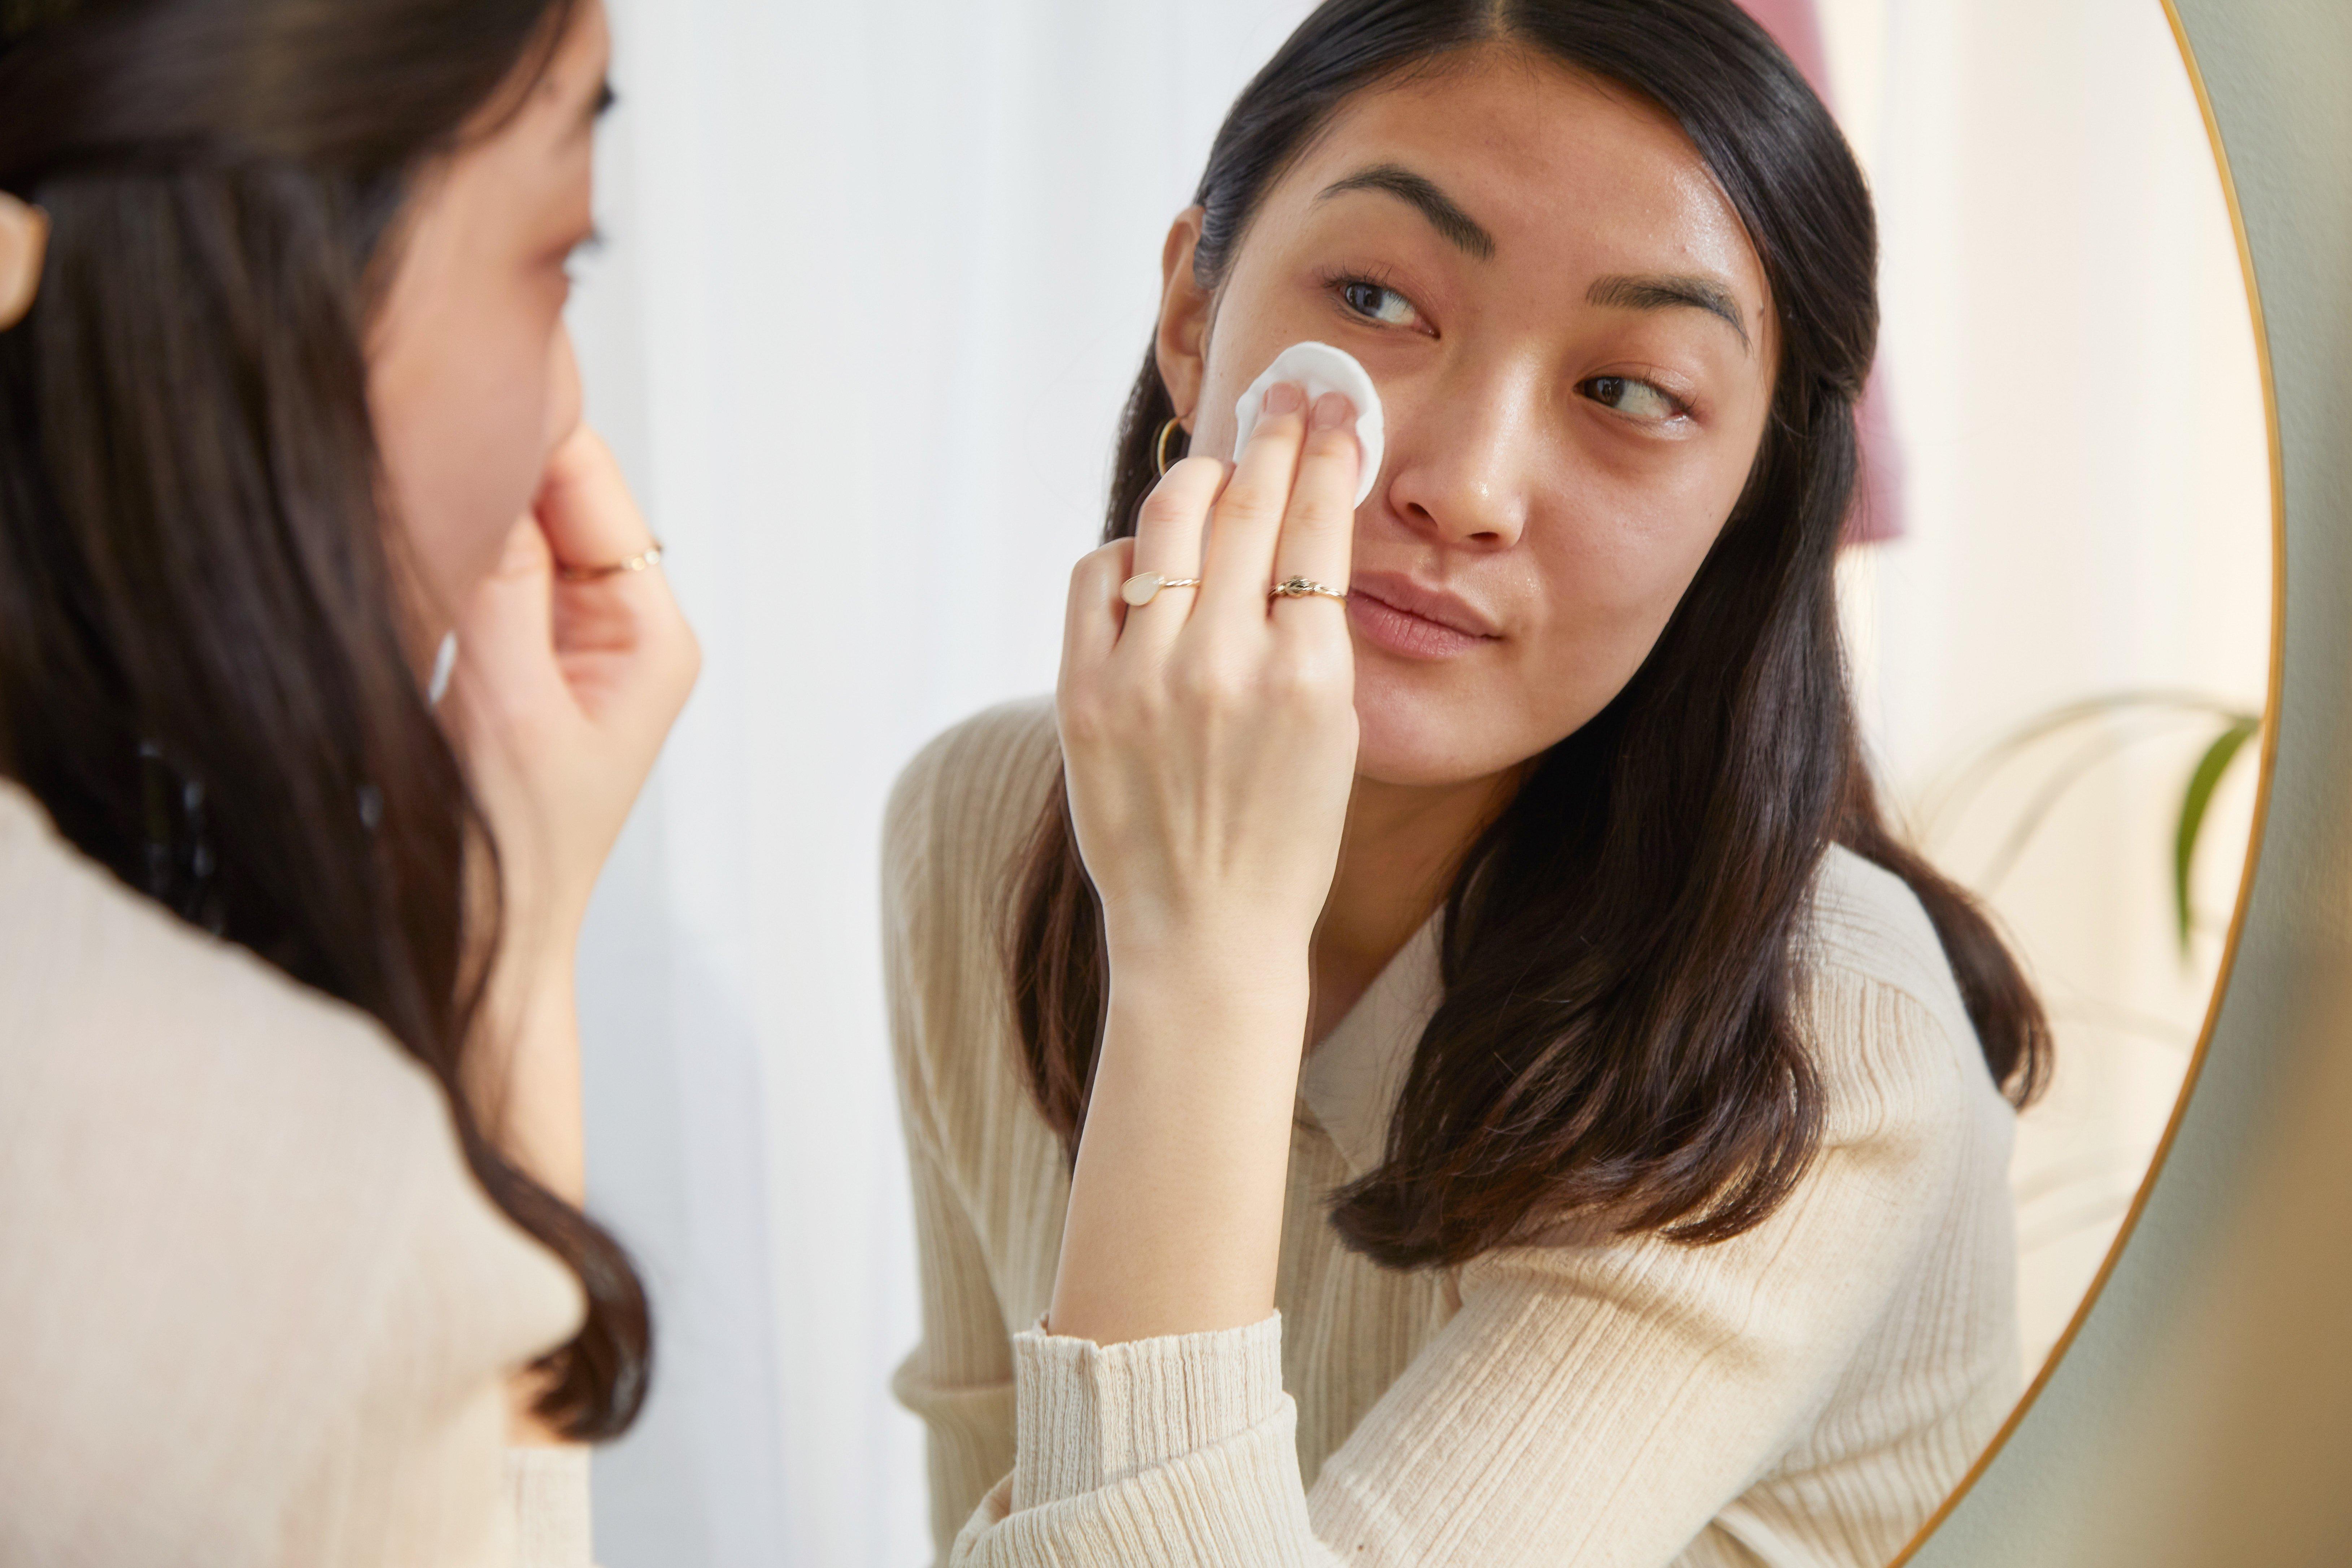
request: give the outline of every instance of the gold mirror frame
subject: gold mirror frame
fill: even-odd
[[[2174,1115],[2116,1242],[2064,1335],[2000,1434],[1895,1563],[1912,1568],[2156,1568],[2352,1563],[2352,805],[2340,785],[2352,773],[2352,6],[2344,0],[2162,0],[2203,110],[2244,267],[2268,418],[2274,516],[2273,655],[2259,803],[2248,863],[2213,999]]]

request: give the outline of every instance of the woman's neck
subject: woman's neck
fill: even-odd
[[[1413,786],[1389,784],[1359,776],[1349,803],[1345,838],[1332,889],[1313,938],[1311,952],[1312,999],[1307,1035],[1310,1051],[1353,1007],[1381,972],[1443,901],[1464,857],[1508,797],[1518,778],[1516,771],[1454,784]]]

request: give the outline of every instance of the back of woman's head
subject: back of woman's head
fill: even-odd
[[[514,1167],[485,1137],[460,1074],[497,915],[467,893],[492,847],[416,675],[413,565],[388,520],[368,393],[369,326],[395,263],[404,206],[420,174],[519,99],[565,34],[569,0],[0,0],[0,189],[47,209],[52,232],[34,308],[0,339],[0,769],[33,791],[78,847],[186,919],[251,949],[297,979],[371,1013],[446,1086],[467,1161],[499,1207],[561,1255],[585,1285],[590,1317],[579,1338],[552,1356],[543,1412],[583,1437],[619,1431],[640,1405],[649,1353],[646,1300],[625,1256],[603,1230]]]
[[[1950,961],[1992,1077],[2023,1100],[2044,1070],[2047,1029],[2018,967],[1971,900],[1898,842],[1881,822],[1853,721],[1835,616],[1833,563],[1858,470],[1855,410],[1873,363],[1877,328],[1875,225],[1866,185],[1835,122],[1790,62],[1733,0],[1326,0],[1241,94],[1215,140],[1199,187],[1195,281],[1213,292],[1230,275],[1268,195],[1360,94],[1444,72],[1538,65],[1632,91],[1677,124],[1744,227],[1763,273],[1779,344],[1770,410],[1744,490],[1640,668],[1600,713],[1528,763],[1508,805],[1463,861],[1445,904],[1444,999],[1427,1027],[1391,1127],[1385,1163],[1342,1193],[1333,1220],[1350,1244],[1389,1265],[1454,1264],[1572,1214],[1700,1242],[1749,1229],[1788,1196],[1819,1145],[1824,1091],[1797,1021],[1810,900],[1825,852],[1839,843],[1903,877],[1927,910]],[[1040,823],[1013,921],[1013,985],[1029,1075],[1045,1115],[1076,1146],[1106,996],[1098,911],[1057,797]],[[1106,533],[1129,535],[1156,477],[1156,440],[1178,408],[1149,355],[1120,430]]]

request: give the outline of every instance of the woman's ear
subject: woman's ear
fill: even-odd
[[[1176,216],[1163,247],[1163,294],[1155,342],[1156,364],[1179,417],[1188,431],[1192,428],[1204,377],[1205,349],[1213,298],[1195,279],[1194,259],[1202,227],[1203,209],[1195,205]]]

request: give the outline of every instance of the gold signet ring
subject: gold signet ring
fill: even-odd
[[[1125,581],[1120,589],[1120,596],[1129,606],[1139,607],[1150,604],[1162,589],[1200,586],[1202,580],[1198,578],[1170,579],[1160,574],[1146,572],[1135,574]]]

